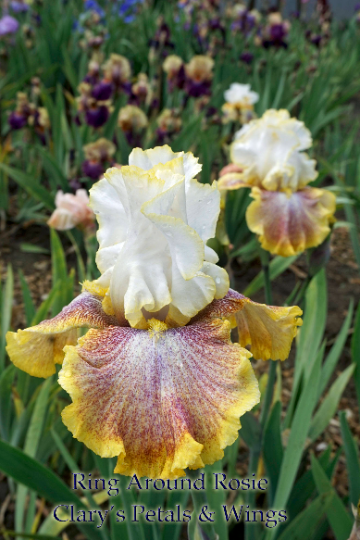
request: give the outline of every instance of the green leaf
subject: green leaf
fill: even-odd
[[[54,229],[50,229],[51,235],[51,246],[52,268],[52,276],[53,286],[59,283],[62,284],[60,293],[54,301],[52,305],[52,315],[54,316],[59,313],[66,303],[67,297],[66,285],[68,276],[67,271],[65,254],[59,236]]]
[[[241,417],[241,426],[240,435],[243,439],[249,448],[254,451],[261,451],[261,428],[260,424],[258,420],[251,412],[248,412]]]
[[[312,471],[317,489],[320,496],[321,495],[331,492],[333,493],[333,498],[326,512],[329,521],[336,539],[337,540],[347,540],[350,534],[352,527],[352,520],[346,510],[341,500],[335,491],[321,466],[313,454],[311,457],[311,463]]]
[[[358,226],[356,216],[353,208],[351,204],[345,204],[344,208],[347,221],[353,226],[349,229],[350,237],[352,242],[354,253],[358,265],[360,268],[360,242],[358,236]],[[326,162],[325,160],[321,160],[322,164],[335,181],[336,185],[340,187],[342,193],[346,198],[346,193],[345,186],[343,181],[336,172],[330,163]]]
[[[299,514],[291,522],[283,533],[280,535],[279,540],[302,540],[309,537],[309,531],[313,531],[321,522],[324,514],[328,509],[333,499],[335,493],[332,492],[322,494],[309,504],[309,506]]]
[[[77,257],[78,267],[78,275],[80,283],[82,283],[86,278],[86,271],[82,255],[74,234],[70,231],[67,231],[67,235],[71,242]]]
[[[287,505],[287,510],[291,520],[294,518],[305,508],[307,503],[312,497],[316,490],[316,488],[311,469],[307,469],[296,482],[291,492]],[[342,449],[336,453],[335,458],[331,460],[330,459],[332,449],[330,444],[319,458],[319,462],[324,470],[328,478],[331,479],[339,458],[342,453]]]
[[[0,163],[0,168],[7,174],[22,188],[26,191],[34,198],[39,201],[43,203],[46,208],[53,211],[55,205],[54,203],[54,199],[50,192],[41,185],[36,178],[22,171],[6,165],[4,163]]]
[[[74,504],[82,507],[81,502],[72,490],[69,489],[60,478],[55,475],[51,470],[45,467],[34,459],[28,456],[20,450],[0,440],[0,468],[4,473],[13,478],[16,482],[26,485],[28,488],[37,492],[46,499],[55,504],[60,503],[65,503]]]
[[[61,168],[58,164],[54,157],[48,151],[41,147],[38,147],[37,150],[40,155],[41,161],[44,168],[48,176],[50,184],[54,190],[59,186],[66,192],[69,188],[69,183]]]
[[[346,463],[350,488],[350,501],[356,508],[360,497],[360,472],[359,453],[358,446],[352,435],[347,421],[345,411],[340,411],[340,420],[342,437],[344,444],[346,459]]]
[[[30,326],[36,312],[34,303],[31,296],[30,290],[24,275],[20,269],[19,271],[19,275],[22,292],[24,304],[25,313],[26,317],[26,322],[27,326]]]
[[[352,361],[355,366],[354,377],[356,390],[357,394],[358,402],[360,405],[360,301],[357,308],[355,320],[353,337],[351,343],[351,349]]]
[[[46,413],[50,387],[52,383],[52,377],[51,377],[43,383],[36,401],[34,409],[26,436],[24,448],[24,453],[33,458],[35,457],[43,427],[44,419]],[[15,512],[15,520],[16,530],[23,531],[23,524],[26,500],[27,492],[27,488],[23,485],[19,485],[17,490]]]
[[[21,243],[20,246],[20,248],[22,252],[31,253],[39,253],[48,254],[49,252],[49,250],[40,246],[34,245],[36,244],[25,243]]]
[[[52,289],[47,297],[42,303],[38,309],[32,321],[31,326],[34,326],[38,324],[47,317],[48,312],[57,298],[59,294],[59,290],[62,282],[58,282]]]
[[[62,540],[62,538],[57,536],[44,535],[31,533],[31,534],[21,532],[17,532],[5,530],[3,528],[2,533],[4,534],[4,538],[8,537],[8,536],[12,537],[16,537],[20,536],[26,538],[37,540]]]
[[[55,442],[55,443],[61,454],[70,471],[76,471],[80,469],[76,462],[72,457],[61,439],[54,429],[52,427],[51,431],[51,435]],[[86,490],[85,492],[85,496],[88,502],[91,509],[95,509],[99,507],[98,506],[95,501],[90,491]],[[106,529],[102,528],[101,527],[100,532],[103,538],[105,540],[108,536],[106,533]]]
[[[223,471],[222,461],[221,460],[205,467],[205,484],[207,501],[210,509],[215,512],[215,516],[214,529],[218,536],[222,540],[227,540],[229,533],[225,517],[222,506],[226,504],[226,490],[217,490],[213,488],[214,473],[222,473]]]
[[[85,508],[83,504],[73,491],[68,488],[63,481],[50,470],[17,448],[11,446],[7,443],[0,441],[0,468],[4,473],[12,478],[17,482],[26,486],[30,489],[36,492],[47,500],[54,504],[63,504],[74,505],[78,508]],[[89,540],[100,540],[101,536],[98,530],[88,525],[83,525],[78,522],[77,526]]]
[[[119,111],[121,107],[122,103],[122,100],[118,100],[112,113],[106,124],[104,131],[104,137],[109,140],[112,140],[114,135],[115,130],[118,122]]]
[[[178,503],[182,509],[186,508],[190,496],[190,492],[184,485],[185,489],[180,491],[176,490],[169,492],[167,504],[167,508],[174,509]],[[163,527],[162,532],[161,540],[178,540],[180,536],[181,530],[184,524],[175,522],[173,523],[169,523]]]
[[[12,312],[13,302],[14,285],[14,281],[12,269],[10,265],[8,265],[7,270],[7,276],[4,288],[2,295],[1,316],[1,325],[0,348],[0,372],[1,374],[4,368],[5,358],[5,354],[6,334],[10,328]]]
[[[316,404],[316,398],[320,374],[320,357],[314,364],[307,383],[301,395],[295,411],[294,418],[287,445],[282,462],[280,472],[277,489],[273,505],[276,508],[285,508],[288,500],[299,466],[304,448],[313,410]],[[267,533],[266,538],[271,538],[274,533],[273,529]]]
[[[266,424],[263,439],[263,454],[266,470],[270,483],[271,501],[275,495],[282,462],[284,453],[282,444],[281,433],[281,402],[277,401],[274,405]]]
[[[349,306],[348,313],[334,344],[331,349],[323,365],[318,396],[319,400],[328,383],[340,357],[342,351],[348,336],[353,314],[353,301],[351,301]]]
[[[294,256],[285,258],[285,257],[276,256],[270,263],[269,267],[270,275],[270,279],[273,280],[280,275],[292,264],[296,261],[299,255]],[[243,294],[250,297],[259,290],[264,287],[264,274],[262,270],[251,282],[245,290]]]
[[[13,411],[12,396],[12,387],[16,371],[15,365],[10,364],[3,372],[0,378],[0,434],[2,439],[8,441],[10,436],[10,432],[11,416]]]
[[[325,327],[327,312],[327,302],[326,279],[324,270],[321,270],[311,281],[307,289],[305,297],[305,315],[303,318],[303,323],[298,335],[296,356],[295,363],[295,372],[291,399],[289,403],[285,420],[285,428],[290,427],[296,405],[299,395],[301,385],[306,385],[312,370],[312,366],[316,363],[318,356],[318,350],[320,346]]]
[[[200,525],[195,511],[191,515],[191,519],[188,524],[188,528],[187,530],[188,536],[188,540],[210,540],[209,536],[203,531]],[[217,539],[215,540],[218,540],[218,536]]]
[[[350,365],[336,380],[331,387],[325,398],[321,404],[312,421],[308,435],[311,440],[314,441],[321,435],[336,412],[341,396],[353,372],[355,367],[354,365]]]

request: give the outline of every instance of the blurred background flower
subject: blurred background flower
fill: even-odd
[[[75,195],[70,193],[64,194],[61,190],[56,194],[55,201],[56,208],[48,221],[48,225],[54,229],[63,231],[71,229],[75,227],[80,227],[86,229],[94,226],[94,212],[88,207],[89,199],[86,190],[80,189],[77,190]]]

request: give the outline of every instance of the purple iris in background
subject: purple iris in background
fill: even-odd
[[[95,128],[98,128],[104,125],[107,121],[109,117],[109,110],[107,106],[103,105],[99,105],[95,104],[95,105],[89,108],[85,112],[85,116],[87,124]]]
[[[16,33],[19,27],[19,25],[18,21],[14,18],[8,15],[4,15],[0,20],[0,36],[2,36]]]
[[[245,63],[250,65],[253,60],[254,56],[251,52],[248,51],[244,51],[240,56],[240,60]]]
[[[108,100],[111,96],[113,91],[113,86],[111,82],[104,80],[102,81],[101,81],[95,85],[92,91],[92,97],[99,101],[104,101]]]
[[[19,112],[15,111],[12,111],[10,115],[8,121],[10,126],[13,130],[17,130],[21,129],[27,125],[28,118],[24,115]]]
[[[29,6],[26,4],[22,2],[18,1],[11,1],[10,3],[10,7],[13,12],[17,13],[26,12],[29,10]]]
[[[98,162],[95,162],[87,160],[83,163],[82,167],[83,173],[87,176],[94,180],[98,180],[103,173],[105,172],[105,170],[102,164]]]

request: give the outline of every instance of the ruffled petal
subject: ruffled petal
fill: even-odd
[[[254,233],[258,234],[262,247],[272,253],[286,257],[299,253],[309,248],[314,247],[322,243],[330,231],[329,225],[333,219],[333,215],[336,209],[336,197],[330,192],[322,189],[308,188],[292,193],[268,191],[253,188],[251,194],[255,201],[250,204],[246,213],[246,218],[249,229]]]
[[[215,235],[215,228],[220,209],[220,195],[215,182],[213,186],[202,186],[190,177],[186,182],[186,176],[191,168],[197,166],[197,160],[190,154],[174,154],[169,147],[159,147],[149,151],[137,150],[132,153],[131,166],[108,170],[104,177],[91,191],[91,203],[100,225],[98,236],[100,247],[96,256],[96,263],[102,275],[95,284],[103,290],[104,303],[102,308],[109,314],[115,314],[121,324],[125,317],[134,328],[147,329],[147,319],[152,316],[164,320],[168,314],[172,324],[184,324],[208,303],[227,292],[228,278],[224,270],[217,270],[206,264],[216,262],[218,256],[205,245],[206,240]],[[119,223],[116,223],[116,210],[118,206]],[[193,294],[192,298],[184,296],[186,292]],[[146,171],[139,166],[148,167],[153,167]],[[212,272],[206,276],[206,267]],[[155,163],[161,159],[166,163]]]
[[[185,176],[186,183],[192,179],[201,171],[202,167],[198,162],[198,158],[195,158],[191,152],[186,153],[182,152],[174,153],[168,145],[160,146],[152,149],[144,150],[140,148],[135,148],[131,153],[129,157],[129,165],[134,165],[146,171],[152,169],[156,170],[156,166],[167,164],[167,168],[169,168],[169,161],[177,160],[175,164],[171,165],[176,173]]]
[[[114,325],[118,324],[117,320],[113,317],[106,315],[102,309],[101,298],[85,292],[81,294],[76,298],[55,317],[44,321],[38,325],[24,330],[20,330],[16,333],[7,332],[7,352],[14,365],[33,376],[46,378],[56,372],[55,364],[61,364],[64,357],[63,349],[65,345],[75,344],[77,340],[77,328],[83,327],[90,328],[103,328],[109,325]]]
[[[315,161],[308,158],[307,154],[301,152],[311,146],[312,141],[310,132],[302,122],[290,117],[289,113],[284,110],[277,111],[269,110],[260,118],[252,121],[235,134],[235,139],[231,146],[231,161],[243,169],[242,178],[231,178],[223,180],[224,189],[235,189],[242,186],[241,180],[250,185],[273,190],[280,189],[290,189],[294,191],[300,189],[316,178]]]
[[[105,178],[94,184],[90,191],[90,201],[89,205],[93,210],[96,216],[99,226],[97,237],[101,248],[110,247],[116,243],[120,243],[125,240],[128,221],[128,216],[126,210],[127,204],[127,195],[124,184],[120,181],[121,175],[119,169],[112,169],[113,173],[120,180],[117,184],[111,183]]]
[[[286,307],[269,306],[255,302],[231,289],[226,296],[220,300],[216,300],[195,317],[192,321],[205,320],[212,320],[218,318],[233,319],[233,325],[238,327],[239,342],[242,347],[249,347],[254,358],[265,360],[285,360],[289,354],[292,342],[297,333],[297,327],[302,326],[302,311],[298,306]]]
[[[196,469],[215,462],[223,456],[223,449],[236,440],[240,426],[239,417],[259,402],[259,388],[249,360],[250,353],[238,345],[230,343],[230,323],[218,320],[175,329],[166,329],[165,324],[155,320],[150,331],[119,328],[110,328],[100,331],[90,330],[77,347],[67,347],[65,360],[59,376],[60,385],[71,395],[73,403],[64,409],[62,415],[65,424],[77,439],[83,442],[92,450],[103,457],[118,456],[115,473],[153,478],[174,479],[185,474],[184,468]]]
[[[216,292],[216,286],[213,278],[200,271],[195,274],[191,280],[185,280],[175,265],[172,269],[172,278],[171,293],[172,301],[169,307],[169,312],[166,321],[170,326],[184,325],[201,310],[214,299]]]

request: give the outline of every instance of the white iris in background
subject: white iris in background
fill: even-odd
[[[229,89],[224,92],[224,97],[226,102],[234,105],[243,106],[241,107],[252,105],[259,101],[259,96],[256,92],[252,91],[249,84],[232,83]]]
[[[262,117],[249,123],[236,133],[231,149],[231,161],[243,169],[242,181],[249,185],[258,186],[270,190],[288,189],[295,191],[302,188],[317,177],[316,161],[309,158],[307,154],[303,151],[311,147],[312,141],[310,131],[305,127],[304,123],[294,118],[291,118],[287,110],[268,110]]]

